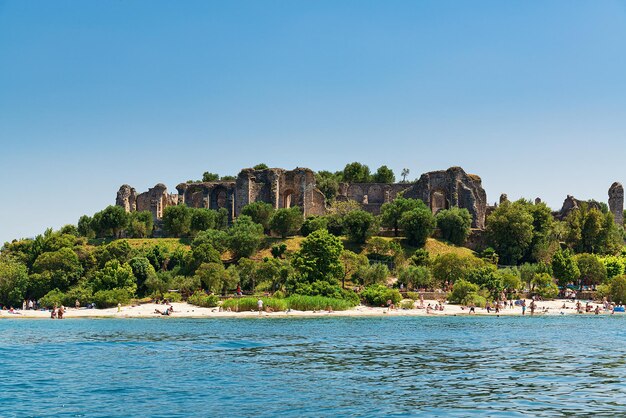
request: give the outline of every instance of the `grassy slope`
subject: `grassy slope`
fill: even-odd
[[[283,243],[287,245],[287,253],[293,253],[299,249],[304,237],[300,236],[295,236],[284,239],[271,237],[266,238],[260,250],[252,258],[256,260],[261,260],[265,257],[271,257],[271,247],[275,245]],[[435,257],[442,254],[452,253],[462,256],[471,256],[476,254],[471,250],[464,247],[458,247],[442,241],[433,238],[429,238],[425,246],[431,257]],[[146,246],[159,245],[166,247],[170,250],[174,250],[177,247],[182,247],[189,250],[189,240],[173,238],[149,238],[147,239],[127,239],[131,247],[136,248],[141,248]],[[407,245],[404,239],[398,238],[383,237],[383,239],[390,241],[395,239],[399,241],[405,251],[407,257],[412,255],[417,248]],[[363,251],[362,247],[349,242],[342,236],[342,241],[346,249],[359,253]],[[111,240],[92,240],[91,244],[100,245]]]

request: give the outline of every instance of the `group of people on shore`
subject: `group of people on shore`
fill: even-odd
[[[63,319],[65,312],[66,308],[62,305],[59,307],[58,308],[55,304],[53,308],[51,311],[51,319]]]

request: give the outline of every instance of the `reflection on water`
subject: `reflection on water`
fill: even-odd
[[[446,318],[379,318],[258,319],[76,320],[56,321],[0,320],[0,416],[243,416],[426,415],[487,416],[622,415],[626,409],[625,363],[626,317]]]

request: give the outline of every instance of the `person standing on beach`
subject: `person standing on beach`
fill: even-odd
[[[533,314],[534,316],[535,307],[536,309],[536,304],[534,300],[532,300],[530,304],[531,317]]]
[[[257,303],[259,314],[262,312],[263,308],[263,301],[260,297],[257,302]]]
[[[521,304],[522,310],[522,315],[525,315],[526,309],[526,303],[525,299],[523,299]]]

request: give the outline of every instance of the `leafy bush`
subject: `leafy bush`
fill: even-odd
[[[54,306],[58,306],[62,305],[65,297],[65,294],[58,289],[55,289],[50,291],[40,299],[40,304],[42,307],[51,308]]]
[[[414,300],[414,301],[419,300],[420,300],[420,294],[417,292],[407,292],[406,294],[407,298]]]
[[[544,299],[553,299],[557,297],[559,292],[557,285],[553,283],[550,283],[547,285],[536,289],[536,293]]]
[[[414,301],[412,300],[403,300],[400,304],[400,308],[403,309],[412,309],[414,308],[413,303],[414,305]]]
[[[614,302],[622,304],[626,302],[626,276],[623,275],[612,278],[609,285],[611,300]]]
[[[93,299],[96,304],[97,308],[106,308],[116,306],[120,303],[121,304],[126,304],[131,300],[132,295],[127,289],[123,288],[116,288],[109,290],[101,290],[97,292],[93,295]]]
[[[361,296],[365,302],[369,305],[376,306],[386,306],[388,300],[390,300],[395,304],[402,300],[402,297],[400,293],[397,289],[390,289],[385,286],[376,284],[367,287],[361,294]]]
[[[187,302],[193,305],[204,307],[213,307],[217,306],[219,301],[219,297],[215,295],[209,295],[202,291],[197,291],[187,299]]]
[[[333,310],[341,311],[342,310],[347,310],[357,305],[351,301],[344,299],[331,298],[319,296],[293,295],[286,299],[288,305],[290,309],[305,311],[316,310],[326,310],[329,306]]]
[[[485,308],[486,304],[487,301],[485,297],[477,293],[473,292],[469,293],[462,299],[461,304],[468,306],[475,305],[473,306]]]
[[[258,299],[253,297],[243,297],[241,298],[234,298],[225,300],[222,304],[222,306],[225,310],[229,308],[233,311],[241,312],[242,311],[256,311],[258,307],[257,303]],[[264,310],[266,308],[270,308],[276,311],[283,311],[287,309],[287,303],[285,299],[269,298],[262,297]]]
[[[176,292],[167,292],[163,294],[163,298],[171,302],[181,302],[182,300],[182,296],[180,293]]]
[[[77,299],[82,306],[83,306],[89,303],[93,300],[93,295],[92,291],[90,287],[81,285],[77,285],[69,289],[65,294],[63,301],[64,305],[69,306],[74,306]]]
[[[448,298],[449,301],[453,303],[462,303],[468,295],[473,293],[477,294],[479,290],[479,286],[462,279],[455,282],[453,286],[452,291]]]

